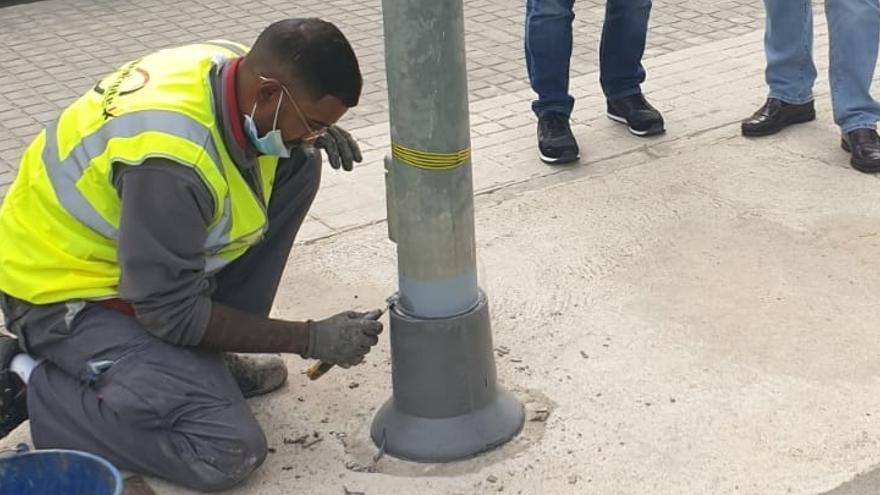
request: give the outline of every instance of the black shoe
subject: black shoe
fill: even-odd
[[[13,357],[21,352],[19,348],[17,340],[4,335],[0,335],[0,439],[7,435],[28,418],[26,399],[26,390],[24,384],[17,375],[9,370],[10,365]]]
[[[227,367],[237,383],[244,397],[248,398],[266,394],[279,388],[286,382],[288,374],[286,366],[282,358],[276,355],[268,354],[244,354],[224,353],[223,357]]]
[[[813,101],[802,104],[790,104],[774,98],[768,98],[764,105],[750,117],[742,122],[741,128],[743,136],[756,137],[774,134],[790,125],[812,121],[816,116]]]
[[[852,153],[851,162],[852,167],[859,171],[866,173],[876,173],[880,172],[880,137],[874,129],[857,129],[842,136],[841,144],[843,149],[848,152]]]
[[[643,93],[622,98],[607,101],[607,116],[612,120],[627,125],[630,132],[637,136],[643,137],[661,134],[665,132],[663,116],[645,99]]]
[[[568,116],[555,112],[548,112],[539,117],[538,128],[538,146],[540,159],[546,164],[562,164],[572,162],[579,158],[579,148],[570,128]]]

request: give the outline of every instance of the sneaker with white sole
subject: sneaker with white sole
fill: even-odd
[[[540,159],[545,163],[555,165],[569,163],[575,161],[579,158],[579,148],[571,130],[568,116],[557,112],[547,112],[539,117],[538,126],[538,146]]]
[[[643,93],[622,98],[607,101],[607,114],[610,119],[628,126],[629,131],[636,136],[644,137],[662,134],[665,130],[663,117],[645,98]]]

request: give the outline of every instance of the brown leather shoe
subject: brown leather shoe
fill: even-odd
[[[811,121],[815,119],[814,101],[803,104],[790,104],[774,98],[768,98],[764,105],[749,118],[743,121],[741,126],[743,136],[756,137],[774,134],[791,125]]]
[[[857,129],[842,136],[841,146],[846,151],[852,153],[851,164],[854,169],[866,173],[876,173],[880,172],[880,137],[874,129]]]

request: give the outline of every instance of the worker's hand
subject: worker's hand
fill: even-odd
[[[365,356],[378,341],[378,335],[383,331],[383,324],[377,320],[382,312],[378,311],[367,313],[348,311],[334,316],[327,319],[309,323],[309,345],[304,357],[318,359],[325,363],[338,365],[345,368],[362,363]]]
[[[341,168],[347,171],[352,171],[354,162],[360,163],[363,160],[359,146],[352,136],[346,130],[334,125],[328,128],[314,143],[314,147],[319,149],[323,148],[327,154],[332,168],[337,170]]]

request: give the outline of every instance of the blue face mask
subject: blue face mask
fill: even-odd
[[[291,155],[290,150],[285,144],[282,135],[281,130],[277,128],[277,122],[280,110],[283,95],[279,94],[279,99],[274,118],[273,129],[260,138],[253,116],[256,109],[256,102],[251,114],[245,116],[245,124],[244,129],[251,142],[260,153],[265,155],[276,156],[283,158],[287,158]]]

